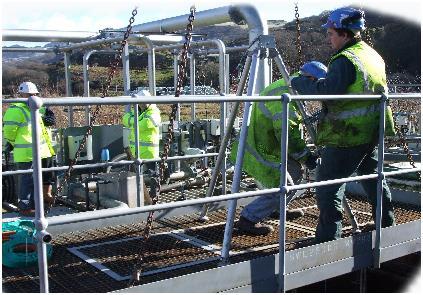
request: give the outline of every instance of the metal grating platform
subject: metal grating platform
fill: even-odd
[[[54,253],[49,265],[49,283],[51,292],[108,292],[127,288],[127,278],[132,269],[145,223],[142,223],[109,227],[100,229],[63,234],[53,238]],[[221,248],[226,217],[225,209],[210,213],[210,221],[203,223],[197,220],[198,215],[194,214],[168,218],[154,222],[153,235],[148,243],[145,267],[141,284],[145,284],[217,267],[219,266],[219,252]],[[278,249],[278,221],[268,219],[266,223],[274,225],[277,229],[271,234],[264,237],[252,237],[241,233],[235,229],[233,234],[231,264],[276,253]],[[312,197],[295,199],[288,207],[304,209],[305,215],[287,223],[287,241],[286,250],[297,249],[312,244],[312,239],[318,216],[318,210]],[[10,269],[3,266],[3,292],[39,292],[37,267],[22,269]],[[349,202],[364,230],[372,230],[371,206],[365,200],[350,196]],[[398,224],[420,219],[420,207],[395,203],[395,216]],[[348,218],[343,218],[344,236],[350,235]],[[83,258],[91,259],[96,263],[89,263],[74,254],[77,250]],[[110,272],[116,274],[114,279]]]

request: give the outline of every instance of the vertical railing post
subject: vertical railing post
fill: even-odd
[[[122,67],[123,81],[124,95],[129,95],[130,91],[130,72],[129,53],[129,46],[127,41],[123,49],[122,60]]]
[[[227,108],[226,102],[222,102],[220,106],[220,139],[222,143],[223,141],[224,136],[226,129],[226,106]],[[225,148],[225,153],[223,156],[221,168],[221,172],[222,180],[221,182],[222,188],[221,194],[224,195],[226,194],[226,188],[227,180],[226,169],[227,159],[226,154],[226,150]],[[225,94],[221,92],[221,96],[224,96]]]
[[[179,72],[179,58],[178,51],[175,49],[173,52],[174,61],[173,65],[174,69],[174,91],[176,92],[178,78]],[[180,103],[177,103],[177,109],[176,118],[175,118],[178,123],[181,119],[180,112]]]
[[[155,49],[154,47],[150,47],[148,51],[148,74],[149,90],[151,95],[154,96],[156,95],[156,84],[155,65]]]
[[[376,221],[376,235],[375,239],[374,260],[374,268],[380,268],[380,255],[381,245],[380,247],[381,239],[382,216],[383,200],[383,182],[385,178],[383,171],[384,153],[384,146],[385,124],[385,111],[388,98],[384,92],[381,96],[380,107],[379,133],[378,148],[378,163],[377,170],[378,174],[377,191]]]
[[[136,171],[136,178],[137,190],[136,188],[137,196],[137,207],[141,207],[141,203],[140,184],[141,182],[140,177],[141,172],[142,174],[142,169],[141,163],[142,165],[142,160],[140,159],[139,142],[139,124],[138,120],[139,114],[138,107],[138,103],[134,104],[134,120],[135,142],[135,161],[134,163]],[[139,96],[135,94],[132,95],[133,98],[137,98]]]
[[[242,168],[245,150],[245,145],[247,141],[248,127],[250,115],[250,110],[251,102],[247,101],[244,105],[244,111],[237,152],[236,161],[232,185],[231,189],[231,193],[237,193],[239,190],[242,172]],[[235,215],[236,212],[237,200],[229,200],[227,207],[227,217],[221,254],[221,259],[224,263],[228,261]],[[252,58],[252,62],[250,70],[250,74],[248,84],[247,96],[253,95],[255,91],[255,79],[258,68],[259,60],[259,52],[254,52]]]
[[[34,198],[35,206],[35,216],[34,223],[36,231],[38,263],[40,286],[40,293],[49,293],[48,275],[47,250],[45,242],[49,242],[51,239],[50,235],[46,232],[47,225],[48,223],[44,216],[44,208],[42,184],[42,174],[41,153],[39,144],[41,140],[41,117],[39,111],[43,104],[41,98],[32,95],[28,100],[31,116],[32,147],[33,167]]]
[[[66,96],[71,98],[72,94],[71,80],[70,63],[70,53],[66,51],[64,53],[65,82],[66,88]],[[74,126],[73,119],[73,108],[70,104],[70,106],[68,106],[68,115],[69,127],[73,127]]]
[[[226,93],[226,85],[225,68],[226,70],[225,55],[226,49],[224,44],[220,41],[220,46],[221,50],[219,50],[219,87],[220,95],[224,96]],[[226,128],[227,106],[227,102],[222,102],[220,106],[220,138],[222,143],[225,134]],[[227,182],[226,171],[226,148],[223,156],[221,169],[222,181],[222,195],[226,194],[226,186]]]
[[[282,95],[282,111],[281,134],[281,165],[280,170],[281,174],[280,183],[280,203],[279,240],[279,292],[285,292],[285,276],[286,254],[285,250],[286,236],[286,206],[287,184],[287,177],[288,145],[288,119],[289,109],[290,95],[286,93]]]
[[[98,51],[96,50],[90,50],[85,53],[83,57],[83,69],[84,89],[84,97],[90,97],[89,73],[89,59],[92,54]],[[90,125],[91,118],[90,117],[90,106],[85,106],[85,123],[87,126]]]
[[[189,55],[190,67],[190,93],[191,95],[195,95],[195,81],[196,77],[195,72],[196,65],[195,54],[194,55],[193,53]],[[191,103],[191,120],[194,121],[195,121],[196,117],[196,105],[195,103]]]

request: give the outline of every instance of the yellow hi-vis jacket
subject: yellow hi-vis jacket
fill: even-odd
[[[377,139],[379,127],[379,102],[375,100],[337,100],[325,102],[328,112],[318,127],[317,141],[318,145],[323,145],[339,147],[350,147],[373,142]],[[386,79],[385,64],[381,56],[372,48],[362,41],[361,41],[343,50],[331,58],[330,63],[340,56],[344,56],[351,61],[355,68],[356,72],[356,81],[348,87],[347,94],[376,94],[387,93],[387,84]],[[387,106],[386,113],[386,131],[387,135],[391,135],[395,134],[391,109]]]
[[[242,169],[257,180],[267,188],[279,187],[280,183],[281,141],[282,105],[281,101],[268,101],[264,102],[254,102],[251,107],[250,121],[246,143],[243,165]],[[306,160],[310,152],[301,136],[301,117],[296,110],[294,102],[289,105],[289,130],[288,151],[289,157],[297,161],[302,162]],[[262,96],[280,96],[284,93],[288,93],[288,88],[284,80],[282,79],[272,83],[263,90],[260,94]],[[235,163],[238,145],[235,141],[232,148],[230,157],[231,161]]]
[[[21,162],[30,162],[33,160],[32,141],[32,133],[31,129],[32,121],[29,107],[24,103],[12,103],[5,113],[3,119],[3,133],[4,137],[13,147],[14,162],[18,163]],[[51,141],[51,135],[46,127],[45,127],[41,117],[41,113],[46,110],[43,107],[40,111],[40,117],[39,121],[41,126],[40,145],[40,152],[41,158],[47,158],[55,155]]]
[[[160,136],[159,129],[161,121],[160,111],[155,104],[150,104],[146,110],[140,114],[138,118],[139,134],[139,150],[141,159],[159,158],[159,137]],[[134,112],[132,109],[131,112],[125,113],[122,119],[124,126],[130,128],[131,130],[129,138],[131,153],[135,158],[135,135],[134,116]]]

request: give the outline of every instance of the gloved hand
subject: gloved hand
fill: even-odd
[[[46,108],[44,116],[42,118],[44,125],[49,127],[55,125],[55,115],[53,111],[48,108]]]
[[[12,151],[13,151],[14,147],[10,142],[6,142],[4,150],[4,152],[9,153]]]
[[[309,154],[304,164],[306,165],[306,166],[309,170],[313,170],[315,169],[317,165],[317,161],[319,157],[317,155],[313,154]]]

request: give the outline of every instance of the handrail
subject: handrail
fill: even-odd
[[[411,93],[413,94],[373,95],[294,95],[284,94],[282,97],[287,111],[290,100],[342,100],[355,99],[380,101],[380,110],[381,114],[379,133],[379,151],[378,172],[379,173],[311,183],[307,184],[289,186],[286,182],[281,180],[281,188],[276,188],[217,196],[199,199],[179,201],[171,203],[159,204],[137,208],[100,210],[87,214],[75,216],[70,215],[51,217],[47,219],[44,216],[41,185],[42,181],[42,172],[39,141],[41,131],[38,123],[39,117],[39,110],[42,105],[80,105],[99,104],[158,103],[175,103],[174,97],[132,97],[126,96],[106,98],[55,98],[49,99],[32,96],[27,99],[2,99],[2,103],[23,102],[29,105],[34,122],[32,126],[32,145],[34,156],[34,169],[35,199],[36,209],[34,222],[37,232],[37,246],[39,257],[39,270],[41,291],[48,291],[48,277],[46,247],[43,237],[48,234],[46,230],[48,225],[57,225],[119,216],[136,214],[153,211],[176,208],[222,201],[234,200],[253,196],[280,193],[283,197],[288,191],[305,188],[309,188],[367,179],[378,178],[378,189],[376,223],[376,234],[374,264],[377,268],[380,264],[381,216],[382,182],[386,176],[421,171],[421,168],[406,169],[402,171],[388,172],[383,172],[384,124],[385,107],[388,97],[392,99],[421,99],[421,93]],[[241,96],[185,96],[177,98],[179,102],[202,102],[251,101],[263,101],[282,100],[279,96],[268,97],[254,96],[245,97]],[[279,260],[280,271],[279,275],[281,290],[284,290],[284,283],[285,249],[284,244],[285,238],[282,234],[280,238],[280,251]],[[281,154],[286,156],[287,150],[286,142],[287,138],[287,112],[284,112],[282,123],[284,137],[281,143]],[[281,220],[284,221],[286,203],[281,201]],[[286,160],[283,166],[286,172]],[[286,226],[283,221],[281,227]],[[87,164],[80,167],[91,165]]]
[[[82,97],[45,98],[39,98],[43,105],[47,106],[80,105],[94,105],[98,104],[113,105],[150,103],[161,104],[170,104],[175,103],[174,96],[160,96],[138,97],[136,98],[128,96],[117,96],[115,97],[88,97],[90,98]],[[228,97],[215,95],[211,96],[207,95],[195,95],[193,96],[182,96],[178,98],[179,103],[205,102],[210,103],[233,102],[237,101],[241,102],[248,101],[277,101],[282,98],[279,96],[260,96],[256,95],[248,96],[232,96]],[[349,100],[353,99],[358,100],[379,100],[381,95],[290,95],[291,100],[306,100],[311,101],[334,100]],[[390,94],[387,96],[391,99],[418,99],[422,97],[422,94],[418,93],[412,93],[408,94]],[[2,99],[2,103],[28,103],[28,98],[11,98],[9,99]]]

